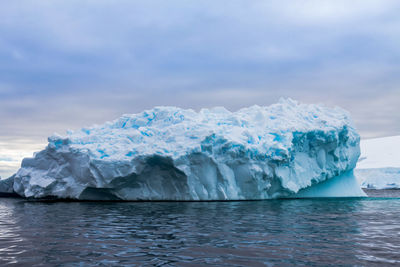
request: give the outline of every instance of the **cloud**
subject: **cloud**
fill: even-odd
[[[16,140],[14,138],[12,143],[4,142],[0,142],[0,178],[6,178],[10,176],[15,173],[20,166],[23,158],[28,157],[32,157],[34,152],[40,150],[44,148],[44,144],[32,144],[32,140]]]
[[[45,144],[48,135],[113,119],[124,113],[133,113],[158,105],[173,105],[189,108],[224,106],[231,110],[254,104],[267,105],[277,101],[281,96],[294,98],[307,103],[317,102],[344,107],[350,111],[363,137],[381,136],[399,134],[400,96],[400,19],[398,15],[400,4],[396,1],[350,1],[260,1],[166,1],[160,0],[138,1],[121,0],[47,1],[9,1],[0,4],[0,127],[0,142],[17,145],[21,139],[29,140],[30,144]],[[19,146],[7,151],[11,153],[24,148]]]

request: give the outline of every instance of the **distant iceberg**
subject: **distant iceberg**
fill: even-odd
[[[396,189],[400,188],[400,136],[393,136],[389,137],[361,140],[361,155],[355,171],[356,176],[363,188],[376,189]]]
[[[14,180],[14,176],[12,176],[6,179],[1,179],[1,176],[0,179],[0,197],[17,196],[19,196],[14,192],[13,188]]]
[[[114,121],[73,132],[69,131],[66,136],[52,135],[46,149],[35,154],[34,158],[25,158],[14,179],[13,190],[21,196],[31,198],[45,198],[50,197],[86,200],[249,200],[288,197],[339,196],[344,197],[365,196],[353,176],[353,170],[360,154],[359,143],[360,139],[346,111],[339,108],[328,108],[321,105],[304,105],[290,99],[282,99],[276,104],[266,107],[254,106],[231,112],[222,107],[203,109],[199,112],[172,107],[159,107],[137,114],[125,115]]]

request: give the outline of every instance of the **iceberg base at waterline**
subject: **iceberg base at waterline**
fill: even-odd
[[[364,196],[351,175],[360,154],[359,143],[360,139],[347,112],[339,108],[328,108],[321,105],[305,105],[289,99],[283,99],[279,103],[265,107],[253,106],[232,113],[224,108],[203,109],[199,112],[172,107],[159,107],[137,114],[125,115],[114,121],[73,132],[69,131],[66,136],[54,135],[50,137],[48,146],[31,158],[25,158],[13,181],[13,190],[22,197],[39,199],[46,198],[93,200],[203,201],[218,200],[250,200],[295,197],[353,197]]]
[[[300,190],[299,192],[289,197],[294,198],[323,198],[346,197],[368,197],[363,190],[362,190],[358,181],[354,175],[353,171],[350,171],[343,174],[333,178]]]
[[[282,198],[340,198],[363,197],[368,197],[363,190],[362,190],[358,181],[354,176],[352,171],[338,176],[322,182],[300,190],[298,193],[286,196],[282,196]],[[79,200],[108,201],[122,200],[112,194],[106,189],[86,188],[79,198]],[[13,177],[4,180],[0,180],[0,197],[17,197],[20,196],[13,191]],[[396,185],[392,188],[398,188]]]

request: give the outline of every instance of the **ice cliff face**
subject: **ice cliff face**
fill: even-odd
[[[305,188],[343,174],[350,176],[359,156],[359,137],[346,112],[338,108],[328,108],[318,105],[303,105],[289,99],[267,107],[254,106],[231,112],[223,108],[203,109],[199,112],[172,107],[159,107],[136,114],[123,116],[115,121],[69,133],[65,136],[55,135],[49,138],[49,143],[46,149],[35,154],[34,158],[25,158],[14,180],[14,189],[20,196],[37,198],[50,197],[81,199],[120,200],[224,200],[263,199],[290,196]]]

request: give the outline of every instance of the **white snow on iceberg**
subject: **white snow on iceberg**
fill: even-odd
[[[339,180],[355,178],[350,174],[359,158],[359,136],[355,130],[347,112],[339,108],[329,108],[319,105],[304,105],[289,99],[267,107],[252,106],[232,113],[224,108],[203,109],[199,112],[172,107],[159,107],[137,114],[125,115],[115,121],[69,133],[65,136],[55,135],[49,138],[48,147],[31,158],[25,158],[14,180],[14,191],[24,197],[40,198],[49,197],[102,200],[230,200],[263,199],[291,196],[306,188],[315,186],[324,181],[341,176]],[[365,196],[356,183],[341,196]]]
[[[361,155],[355,171],[355,174],[360,183],[363,188],[378,189],[389,189],[400,188],[400,136],[391,136],[393,137],[389,137],[361,140]]]

